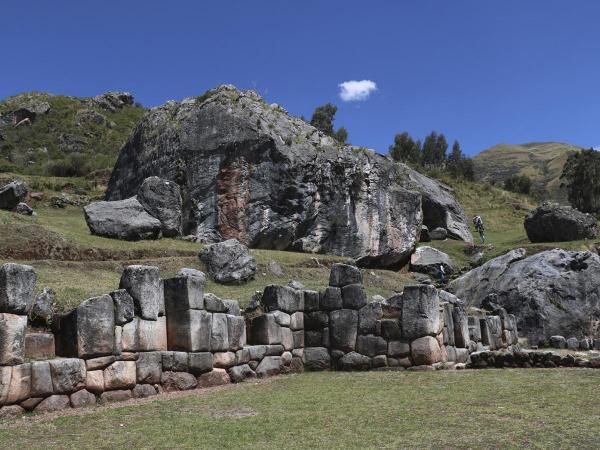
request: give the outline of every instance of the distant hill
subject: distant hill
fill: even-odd
[[[131,94],[120,92],[110,92],[94,97],[85,98],[32,92],[16,95],[0,101],[0,172],[15,172],[37,175],[72,176],[82,176],[96,170],[112,168],[121,147],[147,110],[135,103]]]
[[[567,199],[566,191],[560,188],[560,175],[569,154],[581,150],[580,148],[569,144],[554,142],[542,142],[518,145],[502,144],[491,147],[474,157],[476,176],[481,180],[492,182],[497,185],[502,185],[507,177],[514,174],[526,175],[533,180],[532,192],[543,200],[548,199],[566,203]]]

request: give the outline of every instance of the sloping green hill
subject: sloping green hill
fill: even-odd
[[[99,169],[111,169],[120,149],[147,109],[133,103],[133,96],[127,93],[107,93],[96,97],[86,98],[54,95],[34,92],[16,95],[0,101],[0,172],[12,171],[27,174],[65,176],[82,176]]]
[[[532,193],[543,200],[549,199],[565,203],[567,202],[566,191],[560,188],[560,175],[569,154],[580,150],[580,148],[569,144],[554,142],[544,142],[540,143],[531,143],[519,145],[499,144],[484,151],[474,157],[476,173],[479,179],[502,185],[506,178],[514,174],[526,175],[533,180]]]

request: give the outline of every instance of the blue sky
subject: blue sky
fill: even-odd
[[[394,134],[405,130],[420,138],[434,129],[445,133],[449,141],[458,139],[467,153],[474,154],[494,144],[554,140],[585,146],[600,145],[600,41],[598,29],[600,1],[515,0],[350,1],[199,1],[111,0],[35,1],[3,3],[0,12],[0,41],[3,47],[0,71],[0,98],[32,90],[89,97],[110,90],[129,90],[147,107],[201,93],[221,82],[258,90],[268,101],[279,103],[295,115],[310,116],[315,106],[331,101],[339,106],[336,125],[348,128],[350,142],[386,152]],[[371,80],[378,88],[362,101],[342,101],[339,84],[350,80]]]

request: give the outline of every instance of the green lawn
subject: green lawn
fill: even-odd
[[[600,429],[600,411],[597,406],[598,371],[591,369],[526,369],[494,370],[477,371],[320,373],[292,375],[257,383],[249,382],[212,391],[196,391],[190,395],[168,400],[156,399],[149,403],[111,408],[101,407],[91,413],[52,418],[9,419],[0,425],[0,444],[5,448],[343,448],[597,448]]]

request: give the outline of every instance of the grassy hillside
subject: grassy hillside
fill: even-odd
[[[476,174],[480,180],[492,182],[498,185],[503,185],[505,179],[513,174],[526,175],[531,178],[533,182],[532,191],[541,199],[550,199],[562,202],[567,202],[566,192],[560,188],[560,177],[564,165],[569,154],[581,148],[568,144],[553,142],[543,142],[541,143],[532,143],[520,145],[500,144],[484,151],[474,157]]]
[[[111,169],[121,147],[146,110],[139,105],[129,104],[116,108],[110,108],[92,98],[82,98],[41,93],[28,93],[14,96],[0,101],[0,172],[13,171],[26,174],[51,175],[84,175],[97,169]],[[39,111],[34,119],[17,126],[13,123],[15,112],[23,108]]]
[[[307,373],[179,393],[117,404],[99,406],[46,415],[27,415],[23,418],[0,421],[0,442],[5,449],[91,448],[98,449],[129,448],[207,448],[314,449],[481,448],[597,448],[600,429],[597,403],[598,369],[562,369],[520,369],[418,372],[341,372]]]

